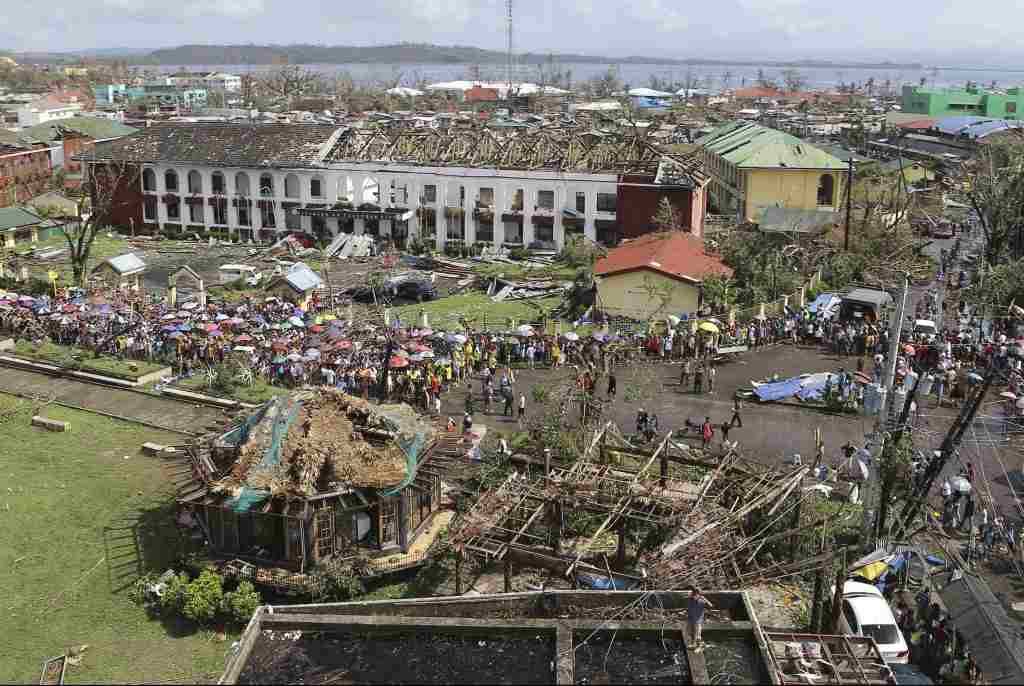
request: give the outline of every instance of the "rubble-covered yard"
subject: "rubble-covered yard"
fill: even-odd
[[[264,631],[257,640],[249,660],[239,679],[241,684],[417,683],[549,684],[554,682],[555,644],[554,636],[542,633],[535,636],[507,636],[500,638],[411,631],[389,631],[385,633],[310,633]]]

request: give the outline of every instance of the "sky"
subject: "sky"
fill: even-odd
[[[823,0],[717,0],[699,3],[685,0],[513,0],[515,51],[572,52],[613,57],[637,56],[759,60],[820,59],[870,61],[913,61],[942,66],[1024,66],[1024,42],[1019,47],[1020,0],[864,0],[828,3]],[[32,2],[7,1],[0,31],[0,50],[50,52],[122,47],[154,49],[189,43],[371,45],[406,41],[505,49],[504,0],[47,0]]]

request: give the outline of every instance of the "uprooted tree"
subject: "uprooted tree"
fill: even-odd
[[[137,165],[120,162],[106,162],[101,164],[88,164],[81,187],[83,201],[77,204],[77,212],[73,213],[56,204],[37,207],[37,212],[43,217],[54,221],[68,246],[74,285],[83,288],[88,276],[91,253],[95,240],[102,229],[110,226],[118,210],[128,204],[124,191],[138,184],[139,174]]]

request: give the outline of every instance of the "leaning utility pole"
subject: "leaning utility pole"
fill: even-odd
[[[929,461],[923,475],[916,482],[897,521],[897,535],[903,537],[924,504],[935,482],[941,474],[949,460],[957,451],[967,427],[971,426],[978,410],[997,373],[994,365],[987,373],[981,386],[972,397],[965,401],[960,413],[948,432],[940,449],[940,454]]]
[[[851,152],[848,162],[846,205],[846,211],[844,235],[844,251],[849,252],[849,239],[851,218],[852,202],[853,165],[853,153]]]
[[[862,489],[863,516],[862,523],[862,539],[865,547],[870,547],[873,542],[875,515],[878,510],[878,462],[881,458],[886,433],[895,427],[892,398],[897,358],[900,350],[900,338],[910,286],[910,273],[904,275],[904,283],[901,290],[894,319],[890,323],[889,345],[883,371],[881,402],[874,430],[868,437],[867,443],[878,450],[868,467],[869,472]]]

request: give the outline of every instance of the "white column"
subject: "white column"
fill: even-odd
[[[524,184],[523,189],[523,247],[527,248],[534,239],[534,229],[532,221],[533,210],[536,200],[536,193],[535,189]]]
[[[408,237],[410,240],[415,236],[420,236],[420,228],[418,210],[420,204],[419,200],[422,186],[417,175],[409,177],[404,177],[408,195],[408,199],[407,206],[413,210],[413,215],[408,221]]]
[[[363,235],[365,232],[365,220],[361,217],[355,217],[353,221],[353,231],[355,235]]]
[[[507,209],[507,182],[500,179],[496,179],[494,188],[493,211],[493,236],[494,244],[497,248],[501,247],[504,241],[504,223],[502,216]]]
[[[437,197],[435,203],[435,238],[436,250],[440,252],[444,250],[446,241],[448,220],[445,211],[448,201],[448,192],[449,184],[447,180],[437,183]]]
[[[479,194],[479,185],[473,183],[469,183],[465,185],[465,191],[466,195],[465,202],[464,227],[465,225],[464,240],[466,245],[472,245],[476,239],[476,219],[473,215],[476,208],[476,204]]]
[[[596,193],[596,191],[586,190],[585,211],[585,220],[584,231],[586,238],[596,242]]]
[[[379,227],[379,233],[381,237],[390,237],[392,234],[392,220],[386,220],[382,219],[378,221]]]
[[[565,236],[563,222],[563,214],[562,209],[567,205],[566,190],[565,184],[560,184],[555,186],[554,191],[554,196],[553,239],[557,249],[561,249],[565,243]]]

